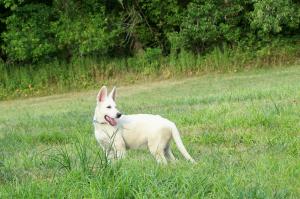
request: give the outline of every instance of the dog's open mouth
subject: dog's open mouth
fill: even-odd
[[[116,120],[115,119],[110,117],[106,115],[105,114],[104,119],[112,126],[116,126],[117,124]]]

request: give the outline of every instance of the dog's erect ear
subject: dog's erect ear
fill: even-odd
[[[103,102],[107,96],[107,90],[106,86],[102,86],[102,87],[99,92],[97,96],[97,102]]]
[[[115,102],[116,96],[116,87],[113,87],[112,91],[111,91],[109,95]]]

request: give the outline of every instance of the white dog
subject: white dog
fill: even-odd
[[[95,136],[97,140],[109,159],[116,158],[121,158],[125,155],[126,149],[136,149],[147,145],[151,153],[156,158],[157,162],[166,164],[168,160],[176,160],[172,153],[169,144],[171,138],[173,138],[179,150],[186,159],[192,162],[196,161],[190,156],[182,142],[179,132],[174,123],[158,115],[143,114],[127,115],[122,115],[117,109],[115,101],[116,97],[116,90],[115,86],[109,95],[107,95],[107,89],[104,85],[100,90],[97,96],[97,104],[95,109],[94,120],[93,120],[95,131]]]

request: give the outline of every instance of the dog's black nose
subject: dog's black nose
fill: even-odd
[[[117,113],[116,118],[120,118],[122,115],[121,113]]]

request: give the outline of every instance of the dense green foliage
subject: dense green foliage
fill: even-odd
[[[295,0],[178,0],[130,0],[126,1],[118,0],[99,1],[95,0],[82,1],[72,0],[37,1],[17,0],[0,0],[0,100],[18,96],[42,95],[69,90],[93,88],[101,81],[117,79],[130,83],[140,79],[158,77],[168,78],[180,74],[187,75],[211,71],[235,71],[244,68],[281,65],[290,65],[298,62],[300,55],[300,2]]]
[[[248,199],[298,199],[300,194],[300,124],[299,119],[300,105],[300,65],[293,67],[228,74],[213,74],[176,81],[169,81],[118,88],[118,107],[125,114],[142,113],[159,114],[174,121],[180,129],[183,141],[188,150],[198,163],[194,165],[186,162],[172,142],[173,154],[179,159],[176,163],[165,166],[157,165],[154,159],[147,150],[136,151],[131,149],[125,159],[114,164],[107,164],[93,134],[92,118],[96,100],[97,90],[86,92],[0,102],[0,119],[0,198],[92,198],[99,199],[132,198],[198,198],[221,199],[235,198]]]
[[[149,48],[160,48],[165,55],[171,52],[176,52],[183,49],[202,54],[216,47],[224,45],[261,48],[264,44],[280,38],[300,37],[300,2],[295,0],[181,0],[156,0],[152,1],[142,0],[132,0],[124,1],[118,0],[106,1],[90,0],[86,1],[68,0],[38,1],[16,0],[0,0],[0,32],[1,58],[9,62],[28,62],[46,60],[56,58],[69,61],[71,57],[94,56],[128,56]]]

